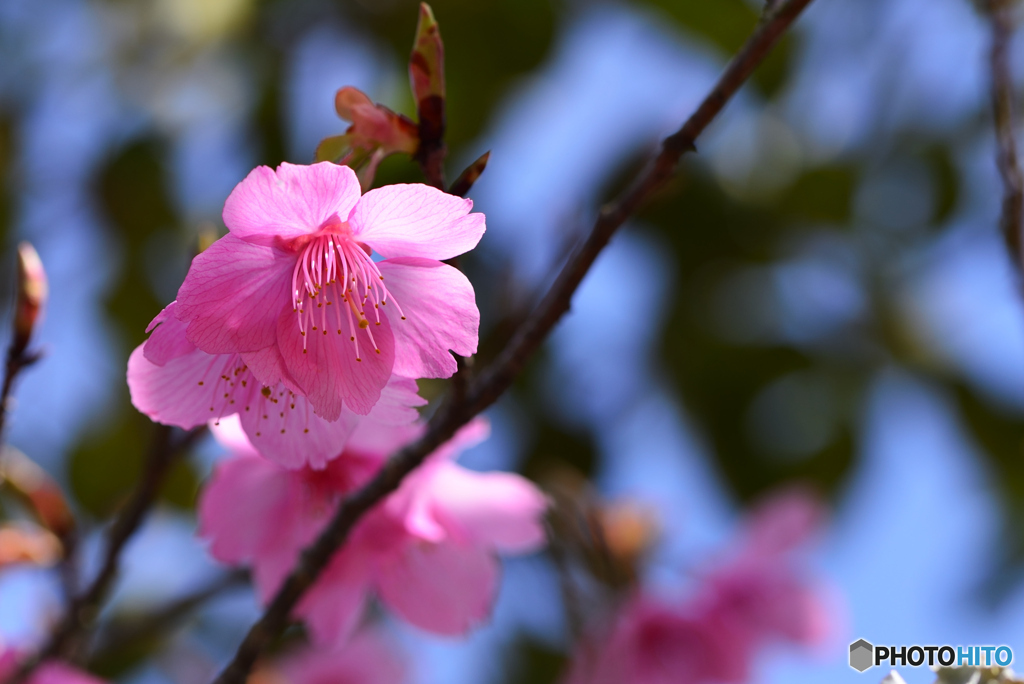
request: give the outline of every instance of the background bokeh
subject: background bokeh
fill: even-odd
[[[490,414],[495,436],[463,459],[472,468],[516,468],[536,478],[558,462],[586,471],[607,498],[628,497],[656,510],[663,539],[648,568],[651,584],[672,586],[729,540],[745,503],[788,481],[811,482],[829,499],[833,521],[810,561],[832,589],[833,637],[816,652],[776,649],[759,660],[755,681],[770,683],[874,681],[846,666],[847,643],[861,636],[875,643],[1007,643],[1024,653],[1024,307],[996,228],[1000,198],[989,113],[986,22],[967,0],[818,0],[687,159],[678,178],[614,240],[583,285],[568,317],[511,393]],[[201,233],[223,229],[219,211],[230,189],[256,164],[309,163],[318,140],[345,130],[332,109],[335,89],[351,84],[398,111],[413,114],[405,67],[418,13],[410,0],[3,0],[0,5],[0,230],[4,248],[0,295],[9,302],[16,241],[29,238],[38,248],[51,280],[51,303],[39,339],[47,358],[22,376],[9,439],[68,486],[85,518],[98,522],[118,504],[137,474],[152,425],[129,404],[123,369],[149,320],[175,295]],[[600,205],[690,112],[758,20],[759,4],[742,0],[637,0],[628,4],[559,0],[435,0],[447,52],[449,179],[487,149],[491,164],[470,195],[488,218],[488,234],[463,264],[476,286],[485,329],[481,355],[485,361]],[[553,682],[566,640],[557,581],[548,558],[509,561],[494,622],[465,642],[434,639],[395,624],[419,683]],[[160,508],[131,546],[111,611],[136,611],[186,592],[218,572],[194,534],[194,494],[220,453],[211,443],[173,474]],[[198,681],[224,661],[258,610],[250,593],[241,589],[215,601],[180,629],[149,645],[151,658],[107,663],[108,673],[131,683]],[[32,644],[60,606],[56,580],[45,572],[23,569],[0,573],[0,635],[10,643]],[[421,180],[413,163],[393,156],[380,169],[377,184]],[[1023,43],[1012,52],[1015,71],[1024,75]],[[929,672],[909,670],[908,683],[930,681]]]

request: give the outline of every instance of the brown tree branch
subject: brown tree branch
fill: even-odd
[[[29,352],[24,349],[18,350],[12,344],[7,356],[3,381],[0,391],[0,442],[2,440],[10,398],[14,383],[21,371],[33,364],[40,358],[37,353]]]
[[[302,553],[297,564],[240,645],[233,660],[215,680],[215,684],[243,684],[258,657],[285,630],[292,610],[345,540],[359,518],[397,488],[405,476],[477,414],[492,404],[510,385],[570,305],[575,290],[615,231],[671,176],[682,154],[695,149],[695,141],[764,59],[786,29],[812,0],[786,0],[760,25],[728,66],[701,105],[678,131],[664,140],[659,154],[634,184],[616,201],[602,209],[588,237],[571,256],[545,297],[519,328],[497,359],[470,382],[461,401],[447,401],[429,422],[423,436],[394,455],[368,484],[344,500],[317,540]]]
[[[987,5],[991,26],[992,40],[990,56],[991,92],[997,147],[996,160],[1004,188],[1000,224],[1001,230],[1012,260],[1020,273],[1024,273],[1024,241],[1021,236],[1024,225],[1024,181],[1019,164],[1014,126],[1014,88],[1009,62],[1009,48],[1015,27],[1013,0],[988,0]]]
[[[153,442],[145,462],[144,470],[136,487],[107,531],[107,544],[100,570],[88,586],[72,600],[64,617],[54,630],[46,646],[32,658],[26,661],[12,677],[8,679],[8,684],[20,684],[42,662],[55,657],[74,661],[80,637],[90,629],[118,572],[121,554],[127,542],[137,530],[154,503],[166,474],[178,456],[183,453],[205,432],[205,428],[197,428],[174,440],[174,428],[156,424]]]

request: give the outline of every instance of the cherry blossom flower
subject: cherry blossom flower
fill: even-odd
[[[196,348],[186,337],[185,324],[175,317],[176,303],[172,303],[159,314],[150,325],[151,337],[131,354],[128,365],[128,384],[133,404],[153,420],[187,429],[236,414],[250,440],[263,455],[287,467],[323,468],[329,459],[337,456],[361,420],[385,430],[412,423],[419,416],[414,407],[427,403],[418,396],[415,381],[393,375],[368,416],[360,416],[345,408],[337,420],[330,422],[316,415],[306,397],[301,394],[272,347],[253,355],[227,354],[210,355]],[[258,380],[250,364],[270,364],[281,380],[267,386]]]
[[[352,638],[350,642],[339,648],[319,648],[315,646],[306,646],[289,653],[269,667],[275,676],[263,679],[258,671],[255,684],[262,682],[284,684],[402,684],[406,668],[393,647],[380,632],[369,630],[363,630]]]
[[[421,184],[390,185],[363,194],[352,169],[326,162],[309,166],[283,164],[275,170],[258,166],[236,187],[226,201],[223,216],[229,232],[196,257],[178,293],[175,315],[187,324],[187,339],[208,354],[238,354],[264,386],[292,380],[319,416],[331,422],[340,416],[343,405],[363,416],[373,408],[392,373],[410,378],[449,377],[457,367],[450,351],[466,356],[476,352],[479,316],[471,283],[457,270],[440,262],[474,248],[485,230],[484,215],[470,212],[473,203]],[[380,262],[371,258],[374,251],[384,258]]]
[[[26,684],[106,684],[102,680],[58,661],[47,661],[39,665],[26,680]],[[0,641],[0,682],[15,674],[25,655],[17,650],[6,646]]]
[[[704,575],[693,596],[683,601],[665,601],[640,590],[626,599],[608,633],[595,640],[585,640],[574,662],[566,684],[684,684],[741,683],[749,680],[752,660],[760,648],[777,640],[808,646],[820,642],[827,633],[828,623],[821,594],[794,566],[791,555],[815,531],[821,518],[821,509],[815,500],[797,489],[775,497],[752,513],[735,556]]]
[[[695,614],[639,593],[628,601],[618,614],[611,636],[597,644],[587,643],[574,662],[567,684],[698,684],[706,682],[736,682],[732,659],[736,654],[725,633],[715,629]]]
[[[351,633],[371,592],[401,618],[421,628],[439,634],[460,635],[486,620],[490,613],[499,575],[496,553],[521,554],[539,549],[545,540],[541,520],[547,501],[537,488],[519,475],[507,473],[478,473],[458,466],[453,459],[462,449],[486,437],[487,424],[479,420],[468,425],[404,480],[400,488],[362,518],[344,545],[297,607],[296,616],[305,620],[314,640],[320,644],[339,644]],[[200,535],[210,540],[210,553],[221,562],[252,565],[255,585],[262,600],[268,601],[295,563],[301,549],[308,545],[326,524],[341,498],[370,479],[396,444],[377,443],[367,446],[358,430],[344,453],[321,470],[288,470],[256,456],[236,422],[228,420],[214,431],[236,454],[218,466],[199,500]]]

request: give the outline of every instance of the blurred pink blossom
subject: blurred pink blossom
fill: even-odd
[[[760,648],[781,641],[802,645],[818,644],[826,635],[829,627],[821,592],[798,569],[791,554],[815,532],[824,516],[817,500],[801,490],[789,490],[772,498],[751,512],[737,548],[731,558],[703,575],[693,595],[683,602],[660,600],[640,591],[626,599],[608,633],[595,640],[584,640],[568,677],[568,684],[668,684],[739,683],[748,681],[753,660]]]
[[[496,553],[519,554],[537,550],[544,544],[543,516],[547,500],[536,487],[515,473],[478,473],[458,466],[453,460],[461,450],[484,439],[489,428],[479,419],[465,427],[404,480],[400,488],[362,518],[346,542],[296,608],[296,616],[305,620],[315,642],[326,645],[342,643],[356,625],[371,592],[396,614],[422,629],[446,635],[461,635],[488,618],[496,591],[499,571]],[[376,430],[364,437],[357,429],[344,453],[329,462],[325,470],[288,470],[257,456],[234,418],[215,427],[215,435],[235,451],[235,456],[219,465],[200,498],[199,509],[200,535],[210,540],[210,553],[223,563],[250,564],[260,599],[268,601],[295,563],[300,551],[313,540],[332,515],[340,499],[367,481],[381,466],[388,454],[409,436],[389,437]]]
[[[348,167],[324,162],[309,166],[283,164],[275,170],[258,166],[235,188],[225,203],[223,217],[229,232],[195,258],[178,294],[175,316],[187,323],[186,338],[207,354],[237,354],[262,384],[272,387],[282,382],[308,398],[316,414],[329,421],[338,420],[343,405],[361,416],[370,412],[392,374],[413,378],[448,377],[457,369],[450,350],[462,355],[474,354],[478,343],[479,314],[472,285],[458,270],[440,262],[473,249],[485,231],[484,215],[470,212],[473,203],[421,184],[390,185],[362,194],[355,173]],[[385,258],[374,262],[372,250]]]
[[[102,680],[58,661],[47,661],[38,666],[26,680],[26,684],[106,684]],[[0,681],[3,681],[15,673],[24,655],[15,649],[6,647],[0,641]]]
[[[318,648],[314,646],[305,646],[286,655],[272,666],[285,684],[401,684],[405,675],[405,667],[392,645],[378,631],[364,630],[353,637],[350,642],[339,648]]]
[[[217,421],[237,413],[248,438],[263,455],[289,468],[304,467],[323,468],[329,459],[337,456],[359,423],[367,430],[388,430],[412,423],[419,415],[415,408],[426,403],[418,394],[415,380],[392,376],[369,415],[361,417],[344,407],[337,421],[329,422],[316,415],[306,397],[301,394],[279,360],[275,361],[283,381],[270,386],[262,384],[239,354],[210,355],[196,348],[186,337],[184,323],[175,318],[176,303],[172,302],[151,323],[152,334],[147,341],[134,350],[129,360],[127,378],[133,405],[155,421],[188,429],[212,420]],[[257,355],[265,359],[278,353],[273,347]]]

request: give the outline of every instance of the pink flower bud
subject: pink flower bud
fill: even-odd
[[[423,138],[429,140],[440,140],[443,136],[445,122],[444,113],[445,84],[444,79],[444,50],[438,24],[433,15],[430,6],[421,2],[419,19],[412,53],[410,58],[409,69],[411,83],[420,121],[420,130]]]
[[[27,347],[33,331],[41,320],[42,310],[45,305],[48,293],[48,283],[42,263],[34,247],[29,242],[21,242],[18,248],[18,285],[14,324],[14,338],[12,346],[12,353],[19,354]]]

